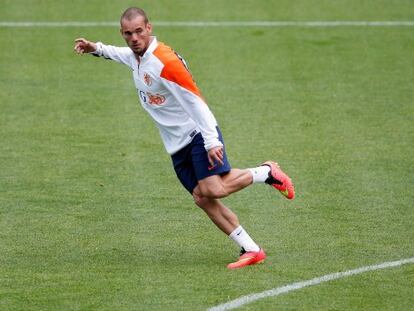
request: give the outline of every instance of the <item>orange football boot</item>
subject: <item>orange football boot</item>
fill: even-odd
[[[294,186],[291,180],[281,169],[278,164],[272,161],[265,161],[261,166],[266,165],[270,167],[269,178],[264,182],[272,186],[276,189],[280,191],[280,193],[290,200],[294,198],[295,194]]]
[[[258,264],[264,262],[266,255],[263,249],[261,249],[257,252],[247,252],[242,248],[239,259],[235,262],[229,264],[226,266],[230,269],[235,269],[244,267],[250,265]]]

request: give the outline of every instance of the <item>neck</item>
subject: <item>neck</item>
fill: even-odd
[[[147,49],[146,49],[141,53],[136,53],[134,52],[135,57],[139,63],[141,58],[143,55],[144,55]]]
[[[136,58],[137,58],[138,61],[140,61],[140,58],[144,57],[143,56],[146,52],[148,48],[151,44],[153,41],[154,38],[155,37],[151,36],[147,46],[141,53],[134,53]]]

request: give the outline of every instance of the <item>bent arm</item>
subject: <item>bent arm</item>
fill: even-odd
[[[192,77],[188,70],[181,61],[177,60],[167,63],[162,71],[161,76],[164,86],[168,89],[181,105],[188,115],[195,121],[199,128],[204,139],[206,152],[216,148],[220,149],[223,145],[218,138],[218,133],[216,128],[217,122],[211,111],[203,99],[201,94]]]

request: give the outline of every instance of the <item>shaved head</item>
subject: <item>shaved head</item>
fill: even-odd
[[[145,11],[139,8],[135,7],[129,7],[122,15],[120,21],[120,25],[121,27],[120,32],[127,44],[134,53],[137,59],[143,56],[150,44],[151,40],[152,26],[147,17]]]
[[[120,19],[121,25],[122,23],[122,21],[125,20],[131,21],[132,20],[138,16],[140,16],[144,17],[144,21],[146,25],[149,21],[147,16],[144,10],[140,8],[135,7],[131,7],[127,9],[126,9],[122,15]]]

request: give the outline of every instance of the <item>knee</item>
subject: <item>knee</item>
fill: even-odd
[[[193,193],[193,197],[195,204],[205,212],[210,218],[214,216],[212,215],[215,215],[215,212],[217,212],[215,208],[211,208],[214,207],[210,204],[211,199]]]
[[[197,206],[201,208],[205,208],[203,207],[206,206],[207,202],[208,201],[206,197],[203,196],[200,190],[200,188],[198,185],[194,190],[192,194],[193,198],[194,201]]]
[[[220,214],[220,210],[215,203],[215,199],[213,199],[193,194],[194,201],[196,205],[200,208],[207,214],[210,219],[216,219]]]
[[[215,198],[208,197],[204,195],[201,191],[199,187],[197,187],[193,193],[193,198],[196,205],[201,208],[209,214],[214,212],[215,209],[216,211],[216,204],[214,204]]]
[[[214,199],[218,199],[223,198],[228,196],[229,194],[224,187],[220,184],[215,184],[213,185],[210,184],[206,185],[200,186],[200,191],[202,196],[205,197]]]
[[[207,202],[207,198],[200,195],[202,194],[199,193],[193,193],[193,196],[194,202],[198,207],[203,208],[205,207]]]

